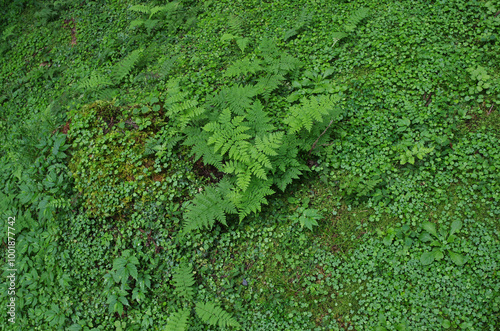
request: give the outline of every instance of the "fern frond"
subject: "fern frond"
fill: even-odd
[[[369,15],[369,9],[367,8],[360,8],[354,13],[350,16],[345,27],[345,31],[348,32],[353,32],[361,21]]]
[[[99,88],[101,88],[112,85],[113,83],[111,79],[109,77],[93,72],[90,76],[90,77],[84,80],[80,83],[80,88],[88,90],[95,90]]]
[[[222,167],[222,163],[223,159],[219,153],[215,153],[212,147],[206,144],[211,134],[198,128],[193,128],[187,127],[184,131],[186,138],[182,145],[188,146],[192,146],[190,156],[195,156],[194,162],[203,157],[203,162],[214,166],[219,169],[223,168]]]
[[[151,10],[152,9],[148,6],[140,4],[132,6],[127,10],[135,11],[133,12],[138,12],[146,14],[149,14]]]
[[[219,106],[221,108],[229,108],[231,112],[239,115],[243,115],[245,109],[249,109],[252,103],[252,99],[258,92],[256,88],[250,85],[241,86],[239,85],[235,85],[231,87],[225,87],[213,98],[213,102],[215,106]]]
[[[190,313],[190,309],[186,308],[185,309],[178,311],[170,316],[167,324],[164,330],[167,331],[184,331],[188,329],[188,320]]]
[[[268,74],[268,75],[262,77],[258,79],[256,86],[255,86],[258,92],[258,94],[262,95],[266,101],[267,102],[269,98],[271,93],[278,88],[285,79],[282,75],[277,74],[277,75]]]
[[[100,100],[107,100],[107,101],[111,100],[117,96],[119,90],[111,88],[107,88],[97,92],[97,99]]]
[[[132,21],[131,20],[130,27],[131,28],[133,28],[138,27],[142,25],[144,25],[145,21],[146,20],[140,19],[136,19]]]
[[[207,303],[197,302],[195,309],[197,314],[204,322],[208,323],[213,326],[226,327],[230,326],[240,328],[241,326],[232,316],[214,303],[208,302]]]
[[[290,112],[284,120],[284,123],[289,125],[289,132],[293,134],[299,131],[303,128],[310,132],[314,121],[318,122],[322,122],[325,115],[333,113],[335,109],[335,98],[330,96],[323,95],[318,97],[305,98],[301,100],[301,104],[290,107]]]
[[[175,291],[178,295],[182,296],[187,299],[192,299],[194,292],[192,287],[195,282],[192,269],[187,263],[181,263],[176,270],[173,275],[173,282],[175,287]]]
[[[269,156],[273,156],[278,155],[277,150],[281,144],[281,141],[284,135],[284,132],[273,132],[275,133],[270,133],[262,138],[259,136],[256,137],[255,142],[256,148],[260,151]]]
[[[269,71],[277,75],[285,75],[299,68],[302,64],[299,60],[290,55],[285,53],[281,53],[279,58],[275,59],[271,62],[269,67]]]
[[[227,192],[229,183],[227,180],[224,179],[219,182],[217,187],[206,187],[202,193],[196,195],[184,215],[185,220],[184,227],[185,231],[189,231],[205,227],[207,228],[211,228],[216,220],[225,225],[227,225],[226,220],[226,213],[236,213],[236,209],[233,203],[224,198],[224,192]]]
[[[266,197],[275,193],[270,187],[271,187],[273,181],[271,179],[267,180],[261,180],[254,177],[251,181],[246,191],[239,192],[239,196],[236,196],[236,201],[238,201],[238,205],[237,205],[240,221],[244,219],[248,215],[253,212],[253,213],[260,212],[262,204],[267,204],[267,200]]]
[[[242,24],[243,26],[243,20],[240,18],[234,15],[230,15],[228,21],[229,26],[228,30],[230,34],[237,36],[242,36],[243,32]]]
[[[334,40],[340,40],[348,36],[348,34],[343,32],[333,32],[332,35],[331,35]]]
[[[288,41],[287,40],[301,32],[304,28],[310,21],[312,18],[312,12],[310,12],[307,8],[303,8],[298,19],[296,21],[294,28],[288,30],[283,37],[284,41]]]
[[[114,67],[111,74],[112,79],[115,84],[118,84],[123,78],[129,74],[140,58],[143,51],[142,49],[136,49],[129,54]]]
[[[162,62],[161,67],[158,73],[159,74],[161,78],[165,78],[170,72],[174,66],[175,63],[179,56],[175,56],[171,57],[168,57]]]
[[[264,135],[275,130],[275,126],[270,123],[271,119],[264,110],[263,106],[259,100],[256,100],[252,105],[247,111],[246,116],[247,121],[247,125],[251,128],[248,133],[255,137]]]
[[[263,68],[261,65],[262,61],[258,59],[251,60],[247,57],[237,61],[228,67],[224,75],[226,77],[233,77],[241,75],[254,74],[262,70]]]

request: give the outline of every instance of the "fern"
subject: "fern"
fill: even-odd
[[[151,10],[152,9],[148,6],[141,4],[137,4],[139,5],[135,5],[129,8],[129,10],[136,12],[144,13],[145,14],[149,14]]]
[[[190,310],[186,308],[186,309],[181,310],[171,315],[169,321],[166,326],[164,330],[167,331],[184,331],[188,329],[188,319],[190,314]]]
[[[167,57],[162,63],[160,69],[158,73],[159,74],[161,78],[163,78],[167,77],[170,72],[174,67],[175,63],[179,57],[180,56],[170,56],[172,57]]]
[[[302,99],[300,105],[291,106],[289,115],[285,118],[284,123],[289,126],[289,133],[293,134],[303,129],[305,129],[310,132],[313,125],[314,121],[321,122],[326,115],[339,115],[336,110],[334,97],[328,96],[321,96],[317,97],[312,97],[308,99],[306,98]]]
[[[80,88],[90,90],[94,90],[112,85],[114,85],[112,81],[109,77],[93,72],[87,79],[83,80],[80,84]]]
[[[333,40],[334,38],[335,43],[344,38],[348,36],[349,36],[350,33],[354,32],[357,27],[361,21],[369,15],[369,9],[367,8],[360,8],[349,17],[344,27],[344,32],[334,32],[332,35]]]
[[[229,108],[231,112],[242,115],[246,109],[250,108],[252,103],[252,99],[258,92],[256,88],[250,85],[240,86],[242,85],[235,85],[235,86],[223,88],[217,95],[212,98],[211,105],[212,105],[221,109]]]
[[[347,22],[345,26],[345,31],[348,32],[353,32],[361,21],[369,15],[369,9],[367,8],[361,8],[351,15]]]
[[[194,293],[192,286],[194,285],[195,281],[193,276],[193,272],[191,267],[185,263],[181,263],[176,270],[173,275],[173,280],[175,287],[175,292],[179,295],[184,297],[188,300],[192,298]]]
[[[261,65],[262,61],[258,59],[251,60],[250,58],[246,57],[237,61],[227,68],[226,72],[225,72],[224,76],[228,77],[232,77],[242,75],[246,75],[250,73],[254,74],[262,70],[263,68]]]
[[[241,326],[231,315],[215,304],[210,302],[205,303],[197,303],[195,309],[197,314],[203,321],[208,323],[213,326],[226,327],[231,326],[235,327],[240,328]]]
[[[294,27],[286,31],[284,37],[282,38],[286,41],[291,38],[303,31],[303,30],[310,21],[312,18],[312,14],[307,8],[303,8],[298,19],[297,20]]]
[[[182,145],[188,146],[192,146],[190,156],[195,156],[194,162],[201,158],[203,158],[204,163],[212,165],[220,169],[222,166],[223,157],[218,153],[214,152],[213,149],[208,146],[207,142],[210,136],[208,132],[204,131],[199,128],[188,127],[184,131],[186,138]]]
[[[254,177],[249,184],[247,190],[240,192],[235,192],[232,198],[234,202],[238,209],[239,218],[241,222],[246,217],[251,213],[256,213],[261,211],[261,206],[268,203],[266,197],[275,193],[270,187],[273,183],[273,179],[264,180],[260,180]]]
[[[133,68],[140,58],[143,51],[143,49],[136,49],[129,54],[114,67],[112,71],[111,78],[114,83],[117,84],[126,76],[130,73]]]
[[[263,96],[266,101],[266,103],[269,99],[271,93],[278,88],[285,79],[282,75],[276,74],[278,75],[274,75],[268,74],[268,75],[261,77],[257,82],[256,86],[255,86],[259,94]]]
[[[216,187],[206,187],[202,193],[196,195],[191,204],[189,205],[185,214],[185,222],[184,226],[185,232],[204,227],[211,228],[216,220],[226,225],[226,214],[237,213],[236,209],[233,203],[225,198],[228,195],[232,187],[232,186],[227,179],[223,179]]]

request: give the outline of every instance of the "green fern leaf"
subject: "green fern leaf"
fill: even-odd
[[[230,326],[240,328],[241,326],[231,315],[215,304],[210,302],[205,303],[197,302],[195,309],[197,314],[204,322],[208,323],[213,326],[226,327]]]
[[[262,61],[258,59],[250,60],[250,58],[246,57],[242,59],[237,61],[228,67],[224,75],[226,77],[233,77],[241,75],[254,74],[264,69],[261,65]]]
[[[176,270],[173,275],[173,282],[175,287],[175,291],[178,295],[182,296],[187,299],[192,299],[194,292],[192,287],[195,282],[193,274],[192,269],[189,265],[185,263],[181,263]]]
[[[234,15],[230,15],[228,20],[229,26],[228,30],[230,34],[237,36],[242,36],[243,32],[243,27],[242,29],[243,22],[244,21],[240,18]]]
[[[138,49],[133,51],[117,64],[113,69],[111,75],[112,79],[115,84],[118,84],[123,78],[129,74],[140,58],[143,51],[142,49]]]
[[[361,8],[351,15],[351,16],[348,20],[346,25],[345,26],[345,31],[348,32],[353,32],[361,21],[369,15],[369,9],[367,8]]]
[[[269,74],[267,75],[262,77],[258,79],[257,83],[255,86],[258,92],[258,94],[262,95],[266,101],[267,102],[269,98],[271,93],[279,87],[285,79],[282,75],[275,75]]]
[[[170,316],[167,324],[164,330],[167,331],[184,331],[188,329],[188,320],[190,313],[190,309],[185,308],[185,309],[178,311]]]
[[[236,209],[234,205],[231,201],[225,199],[225,195],[231,190],[232,186],[225,178],[219,182],[217,187],[206,187],[204,191],[196,195],[184,214],[185,222],[184,227],[185,231],[189,231],[205,227],[207,228],[211,228],[216,220],[227,226],[225,213],[236,213]]]
[[[314,122],[322,122],[325,115],[338,116],[340,112],[336,111],[335,105],[337,100],[333,97],[324,95],[317,97],[305,98],[301,100],[301,105],[291,106],[289,115],[284,119],[284,123],[289,125],[289,132],[292,134],[304,129],[310,132]]]
[[[109,77],[93,72],[90,76],[90,77],[84,80],[80,83],[80,88],[88,90],[94,90],[112,85],[113,83]]]
[[[249,38],[236,38],[236,43],[240,49],[242,53],[244,52],[250,41]]]
[[[133,12],[138,12],[146,14],[149,14],[151,10],[152,9],[148,6],[140,4],[132,6],[127,10],[135,11]]]
[[[145,21],[146,20],[140,19],[136,19],[132,21],[131,20],[130,27],[131,28],[133,28],[138,27],[144,25]]]
[[[267,196],[274,194],[274,191],[270,188],[272,184],[272,180],[261,180],[253,177],[247,190],[240,192],[236,192],[237,194],[233,196],[234,202],[238,209],[240,221],[244,219],[248,215],[253,212],[253,213],[260,212],[262,204],[267,204]]]

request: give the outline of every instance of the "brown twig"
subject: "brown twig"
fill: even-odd
[[[432,99],[431,98],[433,94],[433,92],[430,92],[427,98],[425,106],[426,108],[432,101]]]
[[[494,107],[493,103],[489,110],[487,114],[489,116],[492,111]]]
[[[330,127],[332,124],[334,120],[335,119],[332,119],[326,128],[320,135],[313,144],[309,152],[308,153],[308,157],[309,157],[312,151],[316,146],[319,140],[326,132]]]

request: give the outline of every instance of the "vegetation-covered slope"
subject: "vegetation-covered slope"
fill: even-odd
[[[499,42],[500,8],[494,1],[296,1],[74,1],[18,1],[5,2],[0,20],[0,140],[0,197],[5,289],[1,294],[0,324],[12,330],[209,330],[239,328],[246,330],[438,330],[444,329],[497,330],[500,325],[500,175],[500,110]]]

